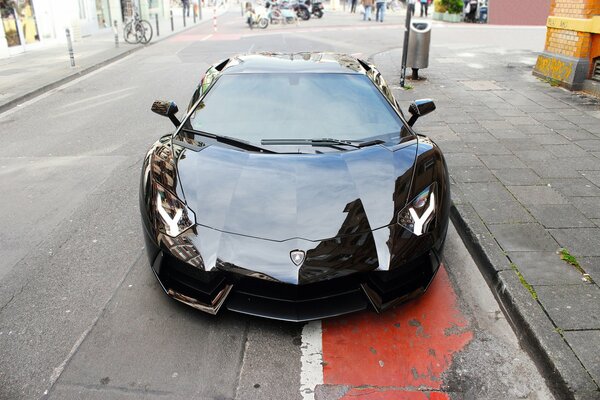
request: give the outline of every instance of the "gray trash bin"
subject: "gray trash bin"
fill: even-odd
[[[430,45],[432,24],[428,21],[419,20],[411,21],[407,57],[407,62],[406,66],[413,69],[413,78],[418,78],[418,69],[424,68],[428,68]]]

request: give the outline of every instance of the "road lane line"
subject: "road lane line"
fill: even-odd
[[[315,400],[314,393],[316,386],[323,384],[323,372],[322,335],[322,328],[321,321],[313,321],[308,323],[304,326],[302,331],[301,360],[300,390],[303,400]]]
[[[208,35],[201,39],[201,41],[205,41],[209,39],[214,35],[212,34],[208,34]]]
[[[60,108],[69,108],[75,105],[76,105],[87,102],[92,101],[108,96],[112,96],[117,94],[135,89],[137,87],[128,87],[126,88],[117,90],[89,97],[69,103],[61,105]]]

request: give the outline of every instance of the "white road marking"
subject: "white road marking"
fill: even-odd
[[[103,97],[110,96],[127,91],[134,89],[136,87],[127,87],[127,88],[116,90],[111,92],[105,93],[99,95],[93,96],[80,100],[66,104],[62,105],[61,108],[69,108],[75,105],[95,100]]]
[[[199,41],[205,41],[209,39],[214,35],[212,34],[210,34],[206,36]]]
[[[74,109],[69,110],[62,113],[53,115],[54,118],[63,117],[74,113],[78,113],[86,110],[95,108],[101,105],[106,104],[112,103],[118,100],[120,100],[131,96],[135,93],[125,93],[119,96],[116,96],[91,104]]]
[[[321,321],[313,321],[306,324],[303,328],[302,333],[300,386],[300,390],[303,400],[315,400],[314,391],[317,385],[323,384],[323,374],[322,335],[322,328]]]

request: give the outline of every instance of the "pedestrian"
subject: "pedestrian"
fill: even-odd
[[[355,13],[356,12],[357,0],[351,0],[351,8],[350,12],[353,13]]]
[[[189,17],[190,9],[190,0],[182,0],[183,12],[187,17]]]
[[[374,0],[362,0],[362,5],[364,6],[365,12],[363,16],[363,20],[366,20],[371,21],[371,9],[374,3]]]
[[[415,4],[416,0],[407,0],[407,13],[411,13],[412,16],[414,16],[415,10]]]
[[[420,18],[421,16],[422,18],[424,13],[426,18],[428,15],[428,10],[429,0],[420,0]]]
[[[383,22],[384,13],[386,6],[386,0],[375,0],[376,2],[376,21]]]

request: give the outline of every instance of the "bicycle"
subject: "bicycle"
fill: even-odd
[[[149,43],[152,38],[153,30],[151,24],[146,20],[141,19],[136,8],[133,12],[133,17],[131,21],[127,22],[124,27],[124,39],[127,43],[134,44],[140,43],[145,44]]]

